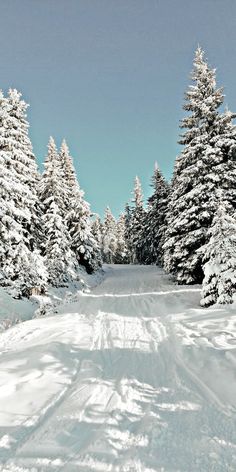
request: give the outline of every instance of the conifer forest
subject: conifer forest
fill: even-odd
[[[199,46],[195,52],[191,81],[184,98],[184,117],[180,124],[180,143],[183,149],[176,159],[171,182],[166,181],[156,162],[151,182],[152,194],[145,203],[140,180],[136,175],[131,201],[127,195],[128,203],[117,220],[113,215],[111,209],[107,207],[104,215],[93,214],[80,186],[67,143],[64,138],[58,151],[54,139],[50,137],[42,175],[39,171],[29,135],[29,126],[26,113],[28,107],[17,90],[11,88],[7,95],[0,94],[0,153],[1,177],[0,252],[0,279],[2,287],[7,287],[15,297],[28,297],[35,293],[44,295],[49,285],[59,287],[80,279],[81,267],[89,274],[98,270],[102,264],[136,264],[160,266],[178,284],[202,284],[201,305],[207,307],[215,303],[232,304],[236,289],[236,224],[235,219],[236,197],[236,127],[234,123],[235,114],[223,106],[224,97],[223,89],[216,86],[216,72],[208,64],[203,51]]]

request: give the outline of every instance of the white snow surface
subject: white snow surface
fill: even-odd
[[[98,285],[79,292],[58,305],[53,315],[26,321],[2,332],[0,338],[0,472],[6,472],[185,472],[228,472],[236,469],[236,306],[215,306],[210,309],[200,309],[200,286],[175,286],[161,270],[153,266],[105,266],[105,275]]]
[[[0,332],[4,330],[14,324],[18,323],[20,321],[24,321],[32,318],[34,314],[37,307],[35,303],[26,299],[13,299],[11,295],[4,289],[0,286]]]

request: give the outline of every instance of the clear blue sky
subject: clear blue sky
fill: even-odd
[[[231,110],[236,111],[236,0],[0,0],[0,53],[1,73],[0,86],[5,92],[10,86],[19,89],[30,106],[28,115],[33,146],[39,163],[43,162],[49,135],[54,135],[58,145],[65,136],[73,156],[79,180],[94,211],[102,213],[108,203],[116,215],[129,198],[135,175],[140,175],[145,195],[150,195],[149,182],[156,159],[167,178],[171,176],[174,159],[179,150],[177,143],[179,131],[179,121],[183,115],[182,106],[184,92],[188,84],[194,51],[198,43],[205,49],[211,66],[217,67],[218,84],[225,86],[226,102]]]

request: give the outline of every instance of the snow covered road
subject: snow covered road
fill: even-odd
[[[159,268],[144,266],[108,266],[102,283],[90,291],[77,293],[72,302],[59,306],[57,315],[20,323],[0,335],[0,471],[21,472],[59,471],[70,472],[165,472],[227,472],[236,470],[236,307],[199,309],[200,287],[174,286]]]

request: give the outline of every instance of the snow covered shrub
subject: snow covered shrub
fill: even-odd
[[[30,251],[29,250],[25,251],[25,249],[21,244],[21,251],[19,247],[17,253],[18,258],[17,265],[18,269],[18,273],[15,274],[15,278],[13,279],[12,286],[14,293],[12,291],[13,296],[17,298],[25,297],[29,297],[36,292],[41,295],[45,293],[48,281],[48,273],[45,264],[44,258],[40,254],[38,250]]]

